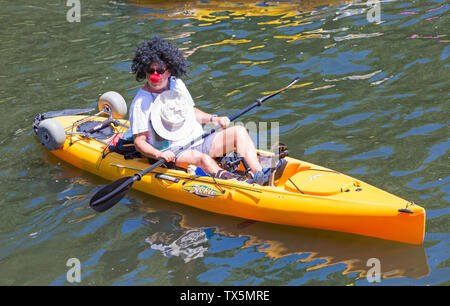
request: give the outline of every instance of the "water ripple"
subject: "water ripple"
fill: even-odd
[[[382,2],[381,23],[367,21],[368,8],[364,3],[326,2],[317,7],[308,2],[276,2],[246,1],[239,3],[216,1],[136,1],[114,2],[102,0],[87,7],[81,23],[71,24],[64,19],[68,8],[53,1],[26,7],[3,1],[0,16],[4,23],[1,52],[4,65],[1,74],[0,105],[4,106],[1,151],[0,179],[4,197],[0,202],[0,263],[3,284],[66,285],[66,259],[77,257],[82,262],[82,285],[370,285],[366,279],[368,258],[376,257],[382,261],[382,285],[435,285],[448,283],[448,204],[450,200],[450,179],[447,169],[450,140],[448,136],[448,63],[450,49],[445,24],[450,5],[443,1],[414,3],[402,0]],[[104,181],[44,153],[29,125],[36,113],[67,108],[96,107],[98,96],[112,89],[123,94],[129,105],[140,86],[130,73],[130,65],[136,46],[154,33],[166,38],[179,47],[188,60],[188,74],[184,79],[198,107],[206,111],[226,115],[244,108],[255,99],[279,88],[298,75],[302,83],[247,114],[245,121],[278,121],[280,128],[280,141],[288,143],[290,155],[359,177],[383,189],[416,202],[427,209],[427,225],[424,245],[417,247],[334,233],[264,224],[207,213],[133,192],[107,213],[97,215],[88,206],[87,199]],[[18,53],[28,60],[21,62]]]

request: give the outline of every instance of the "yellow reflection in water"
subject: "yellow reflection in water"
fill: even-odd
[[[129,4],[135,6],[148,7],[162,11],[160,13],[154,12],[144,14],[148,18],[179,19],[193,18],[201,21],[216,22],[225,19],[243,19],[243,17],[262,16],[281,16],[284,18],[295,17],[301,12],[310,11],[317,7],[338,5],[346,3],[351,3],[356,1],[336,0],[284,1],[270,1],[266,2],[256,1],[242,0],[238,2],[228,1],[219,1],[215,0],[209,1],[200,1],[198,0],[184,1],[179,0],[171,1],[130,0]],[[215,14],[227,12],[227,16],[218,16]],[[285,21],[273,21],[282,23]]]
[[[395,278],[399,277],[418,278],[426,276],[430,272],[424,247],[422,246],[409,245],[349,234],[277,225],[225,216],[200,210],[180,204],[172,203],[154,198],[149,199],[134,193],[135,198],[141,198],[141,205],[137,205],[137,209],[151,213],[162,211],[183,216],[180,222],[180,226],[186,229],[199,230],[213,227],[216,234],[223,235],[227,237],[243,237],[247,238],[242,248],[248,248],[265,254],[268,258],[277,259],[295,254],[303,256],[296,262],[311,263],[305,267],[305,271],[313,271],[337,264],[346,264],[341,273],[345,275],[352,273],[357,273],[357,279],[365,278],[370,268],[366,265],[370,258],[377,258],[381,263],[380,272],[383,278]]]
[[[152,19],[179,20],[187,20],[192,19],[202,22],[195,25],[201,27],[205,27],[235,20],[251,19],[253,17],[272,17],[273,20],[262,21],[255,24],[262,26],[261,31],[266,31],[268,27],[280,28],[302,26],[324,18],[334,13],[332,6],[355,2],[356,1],[336,0],[298,1],[272,1],[266,2],[245,0],[237,2],[211,0],[213,1],[201,1],[197,0],[185,1],[169,1],[129,0],[128,5],[137,7],[150,8],[152,12],[143,12],[135,18]],[[301,40],[315,38],[329,38],[330,34],[322,33],[319,28],[319,32],[304,32],[291,35],[276,35],[272,38],[279,39],[283,39],[289,43]],[[228,44],[238,44],[252,42],[249,40],[242,39],[240,40],[225,40],[194,47],[189,47],[181,48],[185,57],[190,56],[199,49],[211,46],[216,46]],[[195,32],[187,32],[168,38],[171,39],[177,39],[191,36]],[[266,47],[263,45],[250,46],[249,50]],[[182,27],[193,26],[189,22]],[[187,41],[183,43],[188,46],[191,41]]]

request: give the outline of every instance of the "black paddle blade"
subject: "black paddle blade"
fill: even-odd
[[[98,191],[93,196],[90,201],[90,205],[95,211],[99,212],[103,212],[109,209],[122,199],[129,190],[134,182],[136,177],[123,177],[107,185]]]

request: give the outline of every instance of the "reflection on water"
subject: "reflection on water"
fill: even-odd
[[[430,274],[424,247],[388,242],[359,236],[302,228],[296,228],[276,225],[222,216],[175,204],[168,205],[161,201],[151,201],[151,210],[146,203],[150,202],[142,198],[143,203],[138,208],[145,211],[152,210],[145,218],[150,224],[157,224],[161,215],[173,215],[172,220],[178,220],[180,230],[177,234],[172,230],[168,232],[154,232],[146,241],[150,243],[153,249],[159,249],[165,256],[168,251],[177,250],[170,255],[185,257],[187,253],[197,257],[210,256],[210,252],[216,257],[225,256],[226,247],[223,251],[208,250],[208,246],[214,249],[216,245],[210,240],[226,240],[234,237],[242,241],[237,252],[246,252],[245,250],[262,254],[272,262],[290,260],[301,263],[301,268],[308,272],[343,264],[343,275],[357,273],[357,279],[365,278],[368,270],[367,262],[371,258],[378,258],[381,263],[381,272],[384,278],[395,278],[399,277],[420,278]],[[182,253],[178,251],[182,246],[177,241],[188,240]],[[159,243],[164,247],[155,247]],[[177,214],[183,215],[181,219]]]
[[[67,259],[77,257],[82,265],[82,284],[107,285],[305,285],[367,285],[368,259],[377,258],[381,261],[382,285],[432,285],[449,283],[449,232],[448,223],[450,194],[448,168],[449,136],[448,103],[449,73],[448,2],[438,0],[409,2],[402,0],[381,2],[381,21],[373,23],[367,20],[368,3],[347,1],[143,1],[131,0],[82,2],[81,23],[68,23],[65,18],[68,8],[63,1],[36,1],[26,6],[14,1],[0,0],[0,30],[2,61],[0,100],[2,128],[0,132],[0,189],[3,196],[0,200],[0,284],[66,285]],[[130,74],[131,58],[137,45],[155,34],[171,40],[188,58],[189,70],[185,81],[198,107],[208,112],[226,115],[233,113],[297,76],[302,79],[295,87],[246,115],[244,121],[279,121],[280,140],[288,145],[290,155],[343,172],[421,205],[427,210],[425,244],[419,247],[330,232],[272,225],[207,213],[132,191],[114,208],[103,214],[93,213],[87,201],[106,181],[74,168],[45,153],[32,131],[31,124],[35,114],[53,110],[96,107],[99,95],[112,89],[121,93],[129,104],[140,86]]]
[[[142,8],[139,15],[140,17],[157,19],[161,18],[168,19],[178,19],[183,20],[192,18],[201,21],[206,21],[211,22],[206,24],[199,24],[200,26],[205,25],[209,25],[232,18],[238,19],[255,16],[273,16],[286,18],[291,17],[295,18],[302,12],[310,12],[319,7],[338,5],[355,1],[334,0],[300,1],[282,1],[272,2],[262,1],[262,2],[247,0],[237,2],[221,1],[201,1],[197,0],[181,1],[182,0],[168,1],[138,0],[129,0],[127,4]],[[149,8],[149,12],[145,12],[145,8]]]
[[[192,260],[203,256],[207,249],[201,245],[207,242],[206,234],[201,230],[187,230],[174,240],[173,236],[175,235],[172,231],[169,235],[163,232],[157,232],[148,237],[145,241],[150,244],[151,248],[162,252],[166,256],[181,256],[186,263]]]

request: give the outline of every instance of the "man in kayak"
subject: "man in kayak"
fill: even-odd
[[[170,43],[156,36],[149,41],[143,42],[136,50],[131,69],[136,76],[136,81],[146,80],[145,84],[138,92],[132,102],[129,116],[136,149],[146,157],[157,159],[163,158],[168,162],[174,162],[176,166],[186,168],[190,165],[195,165],[209,174],[222,179],[229,179],[233,178],[232,174],[219,167],[214,158],[226,154],[227,148],[236,148],[237,153],[244,157],[254,176],[253,182],[262,185],[267,181],[258,160],[255,146],[246,129],[241,126],[228,127],[230,123],[229,118],[206,113],[193,106],[194,102],[181,77],[186,74],[186,63],[179,51]],[[221,125],[223,129],[208,136],[195,144],[188,150],[182,152],[177,156],[173,153],[177,146],[181,146],[203,134],[202,124],[208,124]]]

